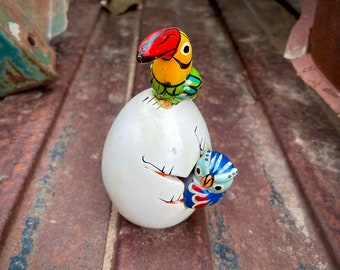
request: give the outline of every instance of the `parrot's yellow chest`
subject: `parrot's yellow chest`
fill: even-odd
[[[187,68],[183,69],[181,69],[175,59],[171,58],[170,60],[159,59],[155,60],[152,66],[152,71],[154,76],[160,83],[172,85],[176,85],[181,83],[185,80],[187,75],[189,74],[192,67],[192,66],[191,62],[190,64]]]

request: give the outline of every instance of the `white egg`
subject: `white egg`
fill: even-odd
[[[194,210],[184,206],[182,201],[184,188],[184,184],[178,177],[187,177],[197,162],[203,148],[211,148],[210,136],[205,122],[200,112],[192,100],[183,101],[169,109],[161,108],[152,96],[150,88],[137,95],[127,103],[115,120],[107,136],[103,151],[102,164],[102,171],[104,184],[111,199],[118,212],[128,220],[140,226],[151,228],[163,228],[172,226],[181,222],[191,215]]]

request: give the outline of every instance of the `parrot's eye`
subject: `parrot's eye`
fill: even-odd
[[[199,174],[200,174],[201,171],[199,167],[196,168],[196,173]]]
[[[181,51],[184,55],[188,55],[190,52],[190,45],[187,41],[186,43],[184,43],[181,49]]]

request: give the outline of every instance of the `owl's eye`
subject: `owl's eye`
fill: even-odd
[[[222,190],[223,187],[219,185],[215,185],[217,186],[214,186],[214,188],[217,192],[218,191]]]
[[[201,171],[199,167],[196,167],[196,173],[199,174],[200,174]]]
[[[185,55],[188,55],[190,52],[191,48],[189,43],[187,42],[185,42],[181,48],[181,52]]]

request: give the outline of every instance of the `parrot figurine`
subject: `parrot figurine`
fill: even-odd
[[[168,108],[184,100],[196,98],[202,86],[202,79],[199,73],[192,65],[192,46],[188,37],[184,32],[177,28],[173,27],[168,27],[157,30],[148,35],[140,44],[137,51],[137,61],[141,63],[147,63],[152,62],[150,69],[150,79],[153,90],[152,94],[163,108]]]
[[[206,206],[210,206],[218,202],[225,195],[226,191],[231,185],[235,177],[238,173],[238,169],[234,167],[234,166],[230,159],[225,155],[215,151],[207,150],[203,154],[198,161],[189,177],[183,180],[185,184],[185,189],[183,195],[183,201],[186,207],[196,209],[202,208]]]

